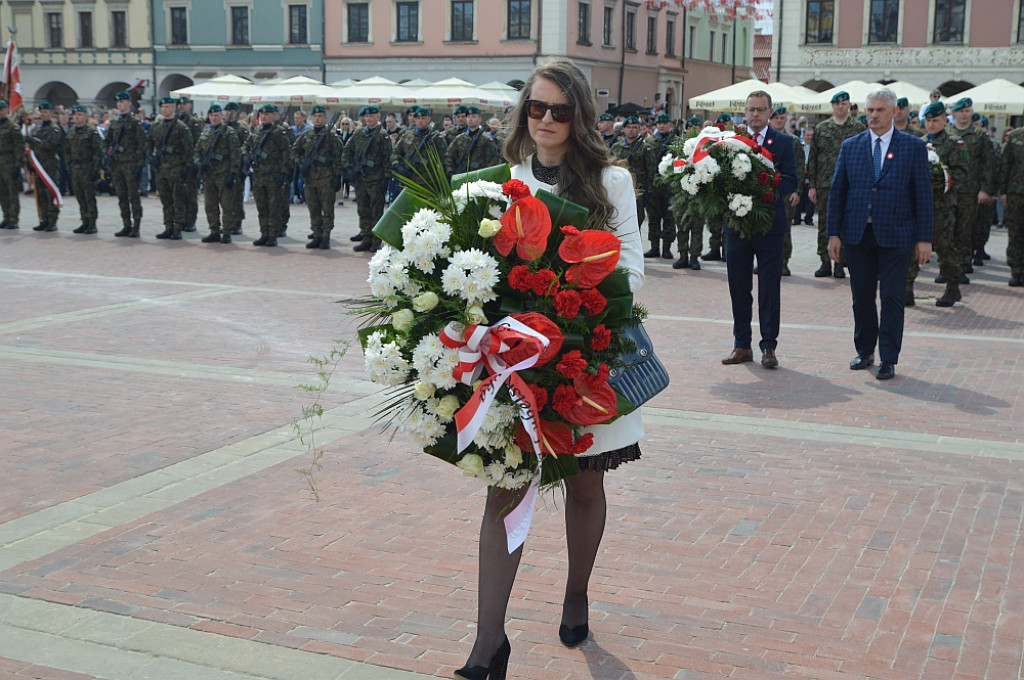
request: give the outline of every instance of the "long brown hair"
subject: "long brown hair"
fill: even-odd
[[[602,181],[602,170],[613,163],[595,128],[596,106],[588,81],[579,69],[569,60],[560,58],[551,60],[535,68],[523,89],[518,103],[510,115],[512,130],[504,146],[504,154],[509,163],[514,165],[524,163],[530,155],[536,152],[536,145],[529,134],[525,102],[530,98],[533,85],[538,78],[545,78],[559,87],[575,108],[569,140],[569,150],[561,164],[557,186],[559,195],[590,209],[586,228],[606,229],[615,212],[615,206],[610,202]]]

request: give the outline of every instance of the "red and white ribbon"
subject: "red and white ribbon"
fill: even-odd
[[[53,197],[53,203],[59,207],[63,207],[63,200],[59,189],[54,181],[47,173],[31,148],[26,149],[32,169]],[[22,129],[24,137],[28,138],[28,131],[27,126],[23,125]]]
[[[764,163],[774,170],[773,154],[765,148],[757,145],[753,139],[739,135],[732,131],[703,131],[698,135],[696,144],[690,163],[695,164],[709,156],[708,148],[719,144],[723,144],[735,147],[746,152],[760,156]]]
[[[471,445],[500,388],[507,383],[510,395],[519,408],[521,422],[531,439],[538,461],[538,470],[521,502],[504,517],[509,554],[523,544],[530,526],[539,485],[541,461],[541,446],[538,429],[540,418],[532,390],[517,373],[535,365],[550,342],[546,336],[511,317],[504,317],[492,327],[477,325],[463,328],[454,322],[445,327],[439,336],[443,345],[459,351],[459,363],[453,370],[453,376],[462,383],[472,385],[486,367],[491,374],[478,385],[470,399],[455,415],[458,442],[457,451],[461,452]],[[527,357],[515,365],[509,366],[500,355],[512,348],[514,342],[524,342],[532,346]]]

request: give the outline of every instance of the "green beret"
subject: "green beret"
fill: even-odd
[[[268,103],[263,105],[259,108],[258,113],[273,113],[277,111],[277,106]]]
[[[857,117],[857,121],[859,122],[863,125],[867,125],[867,120],[866,115],[862,114],[858,116]]]
[[[922,113],[925,118],[946,117],[946,112],[945,105],[940,101],[930,102],[932,103],[925,107]]]
[[[606,112],[601,114],[598,119],[600,121],[614,121],[615,117],[611,114]]]
[[[466,114],[468,113],[468,110],[466,106],[463,105],[458,107],[454,110],[453,115]]]
[[[772,112],[772,116],[786,114],[788,113],[786,107],[782,106],[776,106]]]
[[[120,91],[115,94],[115,100],[130,100],[131,96],[129,92],[125,91]]]
[[[731,115],[727,113],[720,113],[716,119],[716,123],[726,123],[732,121]]]
[[[700,117],[696,116],[693,116],[687,120],[687,125],[692,127],[693,126],[697,126],[701,125],[702,121]]]
[[[174,98],[169,96],[166,96],[162,98],[161,97],[160,104],[176,104],[178,100]]]
[[[466,115],[482,115],[481,111],[478,107],[472,106],[468,106],[466,109]]]
[[[4,100],[0,99],[0,109],[10,108],[9,107],[8,103]]]
[[[210,105],[208,109],[208,113],[220,113],[224,111],[221,105],[215,103]]]
[[[980,114],[976,113],[976,112],[972,114],[971,118],[971,122],[977,122],[981,120]]]
[[[81,113],[86,113],[87,111],[85,106],[81,105],[76,105],[71,108],[72,113],[83,112]]]
[[[988,117],[986,116],[981,116],[981,122],[983,126],[987,128],[988,127],[990,122]]]
[[[918,113],[914,111],[911,111],[908,117],[911,120],[916,120],[918,117]]]
[[[235,102],[230,102],[224,105],[224,111],[239,111],[239,105]]]
[[[431,109],[424,107],[415,108],[414,116],[418,117],[431,117]]]
[[[909,102],[908,98],[904,97],[897,98],[896,106],[899,108],[909,108]]]
[[[635,124],[639,125],[641,121],[640,121],[639,117],[635,116],[627,116],[624,121],[624,125],[628,125]]]
[[[178,104],[191,104],[192,102],[190,98],[186,97],[180,97],[178,100]]]
[[[848,92],[844,91],[841,91],[834,94],[831,99],[829,103],[835,103],[846,102],[850,101],[850,96]]]
[[[310,111],[310,114],[322,113],[326,114],[326,108],[323,106],[318,104],[313,106]]]
[[[673,121],[670,115],[666,113],[662,113],[657,116],[655,120],[656,124],[665,123],[672,123]]]
[[[968,97],[964,97],[957,101],[950,107],[952,112],[958,111],[969,107],[973,107],[973,103],[972,99]]]
[[[359,117],[368,114],[380,114],[380,110],[378,106],[374,105],[366,105],[361,107],[358,113]]]
[[[38,106],[40,110],[52,110],[52,105],[47,101],[42,101]]]

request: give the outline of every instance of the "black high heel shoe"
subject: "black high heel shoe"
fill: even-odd
[[[588,638],[589,634],[589,626],[587,622],[582,625],[570,628],[565,624],[561,624],[558,632],[560,641],[567,647],[572,648],[578,646]]]
[[[504,641],[490,661],[489,666],[464,667],[455,671],[455,678],[466,680],[506,680],[508,663],[511,651],[509,640],[506,636]]]

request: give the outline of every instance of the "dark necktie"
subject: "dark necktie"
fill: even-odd
[[[882,166],[882,160],[881,137],[876,137],[873,154],[874,176],[875,181],[879,178]]]

